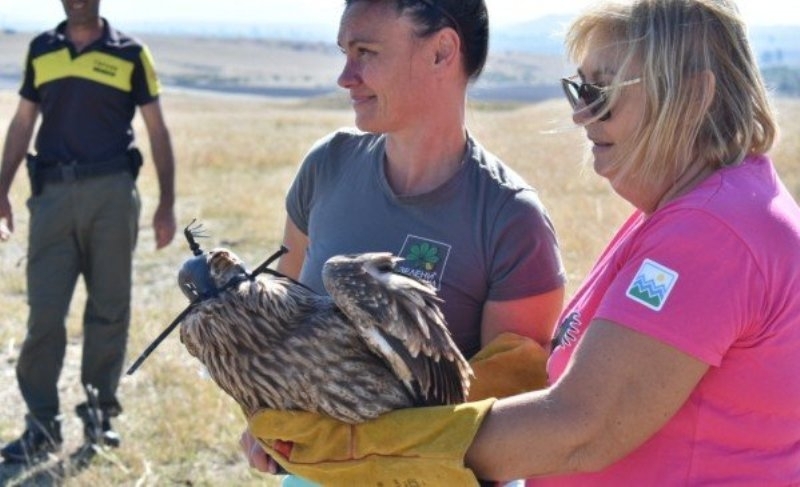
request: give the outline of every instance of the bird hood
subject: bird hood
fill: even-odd
[[[218,291],[211,276],[209,267],[207,263],[205,254],[201,254],[186,260],[180,269],[178,275],[178,283],[181,290],[188,299],[193,302],[198,299],[206,299],[216,294]]]

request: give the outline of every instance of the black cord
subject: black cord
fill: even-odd
[[[264,273],[285,278],[313,292],[311,289],[295,280],[278,272],[268,268],[273,262],[289,251],[287,247],[281,245],[280,249],[267,259],[245,278],[241,276],[235,276],[220,289],[208,296],[199,298],[189,304],[170,324],[144,351],[127,371],[126,374],[131,375],[139,368],[144,361],[158,346],[180,323],[188,314],[191,310],[205,300],[215,296],[224,291],[239,284],[247,279],[253,281],[259,274]],[[194,240],[195,237],[205,237],[206,235],[200,233],[202,225],[197,225],[192,227],[194,220],[185,228],[184,233],[190,245],[190,248],[196,256],[202,254],[200,247]]]

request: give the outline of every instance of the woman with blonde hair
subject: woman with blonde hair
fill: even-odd
[[[567,50],[578,65],[577,76],[562,81],[577,124],[583,126],[590,143],[593,168],[636,208],[605,249],[587,279],[562,313],[548,364],[551,386],[546,390],[495,402],[467,455],[468,464],[483,478],[551,477],[528,481],[528,485],[800,485],[800,274],[800,209],[778,176],[767,153],[776,139],[776,122],[736,4],[726,0],[641,0],[624,4],[604,4],[581,15],[568,29]]]

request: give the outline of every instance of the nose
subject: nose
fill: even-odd
[[[577,125],[586,125],[588,120],[594,117],[593,116],[590,110],[588,110],[584,102],[580,101],[573,109],[572,118],[573,122]]]
[[[345,64],[337,80],[338,85],[343,88],[348,89],[360,82],[360,76],[357,67],[355,63],[348,59],[345,62]]]

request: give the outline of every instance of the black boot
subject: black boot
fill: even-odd
[[[42,421],[27,415],[26,420],[27,428],[19,438],[5,445],[0,452],[6,462],[15,463],[23,463],[31,465],[47,459],[49,454],[59,452],[62,442],[59,419],[43,420]]]
[[[121,439],[118,433],[112,429],[111,418],[119,414],[119,410],[115,408],[104,410],[98,407],[94,407],[87,401],[76,406],[76,413],[84,423],[84,438],[87,443],[115,448],[120,446]]]

